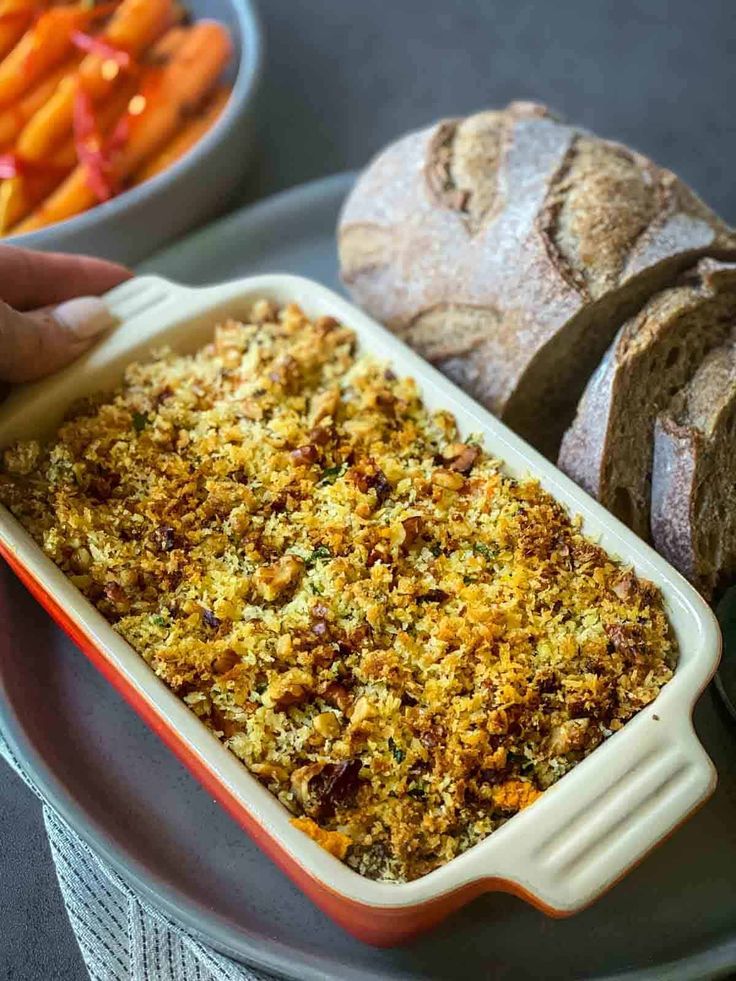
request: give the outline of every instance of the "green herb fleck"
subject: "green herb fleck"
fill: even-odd
[[[405,751],[398,747],[392,737],[389,737],[388,742],[388,746],[393,756],[397,763],[401,763],[405,758]]]
[[[151,619],[153,623],[157,626],[162,627],[166,627],[166,621],[164,617],[160,615],[152,615]]]
[[[323,484],[334,484],[337,479],[344,474],[347,468],[346,464],[342,464],[325,469],[322,473],[320,483]]]
[[[442,553],[442,548],[439,543],[434,543],[430,548],[430,550],[435,558],[439,557]]]
[[[147,425],[149,421],[147,416],[145,414],[135,411],[132,416],[133,426],[136,431],[140,433]]]
[[[474,549],[477,553],[482,555],[489,560],[491,560],[495,558],[497,554],[496,550],[483,543],[475,543]]]
[[[478,580],[475,578],[467,575],[463,577],[463,581],[465,585],[470,585],[476,583]]]
[[[426,793],[423,786],[418,783],[412,783],[407,790],[407,794],[417,800],[426,800]]]
[[[306,561],[307,566],[310,567],[314,565],[317,561],[327,560],[332,558],[332,554],[327,546],[320,545],[313,551]]]
[[[313,593],[317,595],[322,595],[323,591],[322,587],[315,583],[309,583]]]

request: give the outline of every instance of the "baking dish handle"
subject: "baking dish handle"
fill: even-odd
[[[144,313],[149,314],[152,310],[170,302],[184,300],[199,292],[196,288],[188,287],[154,275],[144,275],[134,277],[111,290],[104,297],[106,305],[116,319],[125,323]]]
[[[619,753],[611,754],[606,768],[589,758],[503,829],[507,833],[501,854],[508,856],[508,872],[500,877],[551,913],[565,916],[585,907],[622,877],[624,873],[667,836],[712,793],[717,779],[714,767],[697,738],[687,717],[677,724],[665,724],[654,706],[643,712],[637,725],[617,733]],[[499,876],[499,861],[493,861],[493,879]]]

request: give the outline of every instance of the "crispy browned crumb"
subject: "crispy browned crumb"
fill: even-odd
[[[115,396],[82,405],[49,445],[26,444],[6,450],[0,496],[53,559],[155,670],[293,814],[315,823],[298,825],[315,839],[351,845],[345,861],[364,875],[394,881],[416,879],[478,842],[549,786],[653,699],[671,676],[676,655],[659,593],[583,536],[561,506],[533,480],[515,480],[471,438],[461,439],[450,414],[425,410],[414,384],[354,350],[354,335],[329,317],[312,322],[294,305],[278,310],[261,301],[246,324],[228,322],[215,328],[214,342],[191,357],[162,353],[152,362],[132,365]]]

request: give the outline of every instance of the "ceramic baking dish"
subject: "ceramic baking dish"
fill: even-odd
[[[121,323],[84,358],[52,378],[14,392],[0,413],[0,447],[18,439],[50,436],[73,399],[116,386],[125,365],[164,343],[181,352],[192,351],[209,339],[212,325],[225,316],[244,316],[256,297],[300,303],[309,316],[334,315],[356,331],[361,347],[388,360],[397,372],[414,376],[429,407],[450,409],[456,416],[462,433],[484,432],[486,449],[505,460],[510,473],[535,475],[558,500],[583,517],[585,531],[660,587],[679,643],[680,659],[674,677],[651,704],[529,807],[475,847],[419,880],[404,884],[379,883],[360,876],[290,825],[288,812],[165,685],[48,558],[7,511],[0,507],[0,551],[28,588],[104,674],[241,826],[324,911],[361,940],[382,945],[394,944],[430,926],[478,894],[494,889],[516,894],[553,916],[566,916],[590,904],[665,837],[712,793],[716,780],[714,768],[694,734],[690,718],[694,702],[715,671],[720,653],[720,634],[713,614],[693,588],[656,554],[536,452],[379,325],[336,294],[304,278],[270,274],[203,289],[192,289],[150,276],[132,280],[108,294],[108,304]]]

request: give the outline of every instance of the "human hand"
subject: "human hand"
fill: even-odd
[[[35,252],[10,246],[0,246],[0,381],[11,382],[29,381],[56,371],[83,353],[103,331],[112,326],[114,320],[98,296],[131,276],[131,272],[121,265],[90,257]]]

